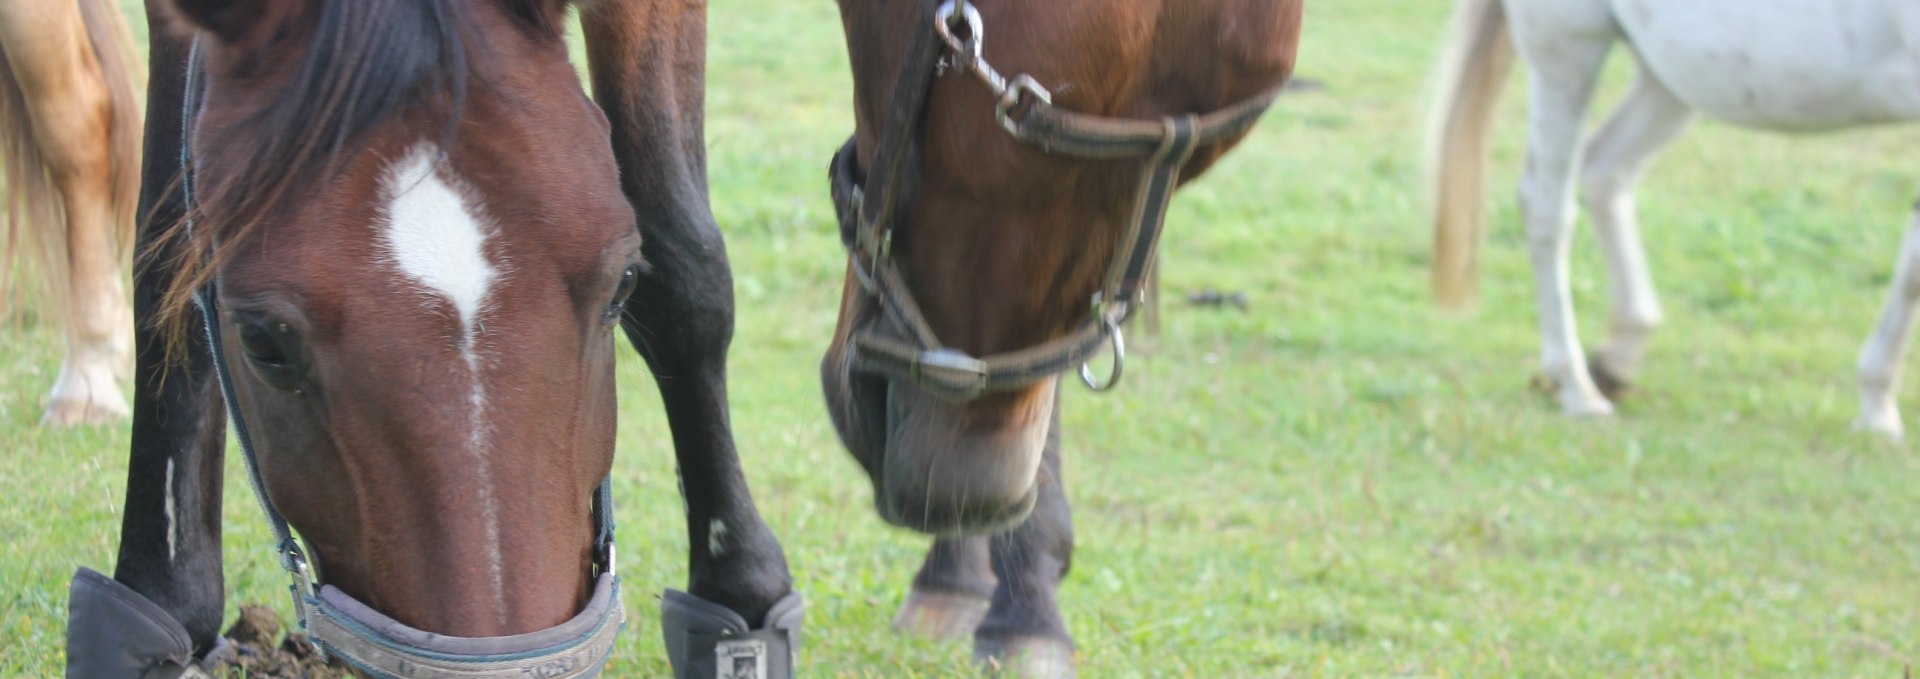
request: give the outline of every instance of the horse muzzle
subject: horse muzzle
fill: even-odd
[[[445,636],[411,628],[369,607],[336,588],[324,585],[317,593],[296,595],[299,614],[310,638],[326,653],[371,676],[416,679],[502,679],[531,677],[549,679],[597,676],[606,662],[625,623],[618,577],[611,572],[600,574],[588,604],[579,614],[555,627],[519,635],[479,638]]]

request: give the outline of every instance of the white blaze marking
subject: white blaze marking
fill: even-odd
[[[490,578],[502,623],[507,622],[497,505],[487,448],[486,392],[479,373],[482,363],[477,347],[480,315],[486,308],[488,294],[500,273],[487,258],[486,241],[494,230],[462,185],[437,171],[438,152],[432,145],[421,144],[388,169],[384,184],[387,224],[381,240],[385,251],[407,280],[448,306],[458,315],[460,336],[455,339],[472,380],[468,400],[468,448],[474,458],[483,517]]]
[[[710,556],[715,557],[722,556],[725,552],[724,540],[727,533],[727,527],[723,521],[717,518],[710,521],[708,543]]]
[[[170,564],[175,558],[178,527],[174,486],[175,469],[173,459],[169,457],[166,464],[166,475],[164,493],[164,512],[167,524],[167,545]]]
[[[461,338],[463,351],[471,354],[470,344],[477,319],[490,287],[498,274],[485,255],[485,243],[491,230],[458,186],[449,183],[435,172],[436,154],[431,146],[418,146],[406,158],[390,168],[385,188],[389,206],[385,245],[403,273],[415,283],[444,298],[458,312],[465,335]]]

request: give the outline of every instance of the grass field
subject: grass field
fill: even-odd
[[[1088,676],[1672,676],[1895,677],[1920,660],[1920,455],[1853,434],[1853,354],[1874,318],[1919,181],[1920,128],[1791,140],[1706,124],[1664,158],[1643,195],[1644,233],[1669,313],[1635,396],[1614,421],[1568,421],[1528,386],[1537,352],[1522,239],[1509,188],[1520,165],[1522,97],[1509,95],[1482,309],[1470,318],[1444,317],[1426,304],[1426,240],[1418,202],[1421,94],[1449,4],[1446,0],[1319,0],[1311,3],[1300,74],[1327,82],[1327,90],[1288,96],[1243,146],[1173,206],[1163,263],[1169,297],[1206,288],[1247,292],[1246,313],[1169,306],[1166,329],[1130,366],[1127,385],[1107,397],[1070,390],[1065,406],[1069,483],[1081,545],[1062,597]],[[867,480],[839,447],[821,408],[814,365],[831,331],[842,261],[825,188],[826,159],[851,128],[849,82],[833,3],[732,0],[712,3],[709,116],[714,208],[730,239],[741,311],[732,364],[735,428],[761,508],[784,543],[811,607],[802,661],[809,676],[947,676],[967,673],[967,649],[895,637],[885,629],[927,542],[873,517]],[[75,565],[109,569],[114,555],[127,436],[120,428],[45,432],[33,426],[56,367],[58,337],[29,323],[0,334],[0,676],[54,676],[62,665],[66,583]],[[665,676],[654,591],[684,582],[684,536],[665,424],[642,364],[629,353],[621,362],[623,424],[616,470],[622,561],[632,619],[610,675]],[[230,457],[226,541],[231,602],[287,603],[262,522]],[[1604,270],[1584,235],[1573,276],[1589,343],[1605,326]],[[1617,57],[1608,91],[1618,94],[1628,71]]]

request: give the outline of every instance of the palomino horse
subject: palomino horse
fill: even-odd
[[[1442,304],[1461,304],[1474,293],[1487,154],[1498,97],[1516,46],[1524,62],[1531,89],[1528,157],[1519,192],[1533,270],[1542,340],[1541,363],[1566,413],[1604,416],[1614,409],[1605,392],[1627,383],[1637,371],[1649,336],[1662,317],[1638,233],[1633,190],[1658,152],[1679,137],[1699,110],[1742,126],[1782,131],[1807,132],[1920,119],[1920,4],[1905,0],[1751,2],[1746,0],[1504,0],[1461,0],[1444,75],[1434,174],[1435,287]],[[1885,310],[1859,358],[1862,409],[1857,427],[1898,437],[1903,429],[1895,401],[1899,370],[1920,295],[1920,216],[1908,231]],[[1584,362],[1573,313],[1568,274],[1576,166],[1581,171],[1580,200],[1595,224],[1609,269],[1613,315],[1609,341]],[[1580,135],[1603,63],[1616,42],[1627,42],[1640,64],[1638,79],[1617,110],[1581,152]]]
[[[124,246],[131,240],[139,176],[140,112],[135,94],[134,59],[125,23],[112,0],[0,0],[0,201],[6,202],[6,221],[1,224],[0,285],[12,284],[16,277],[7,271],[22,240],[33,253],[31,267],[65,327],[66,352],[43,416],[43,424],[64,425],[122,419],[129,411],[118,382],[133,367],[131,315],[122,285]]]
[[[891,523],[936,536],[895,626],[940,637],[973,636],[976,656],[1032,675],[1071,675],[1073,646],[1055,599],[1057,586],[1069,568],[1073,541],[1059,450],[1058,374],[1079,367],[1086,382],[1109,388],[1083,364],[1109,343],[1121,361],[1120,326],[1135,308],[1174,186],[1199,176],[1239,139],[1270,103],[1293,68],[1304,4],[1298,0],[1074,0],[1041,4],[993,0],[924,1],[840,0],[854,76],[857,132],[831,164],[834,192],[850,257],[838,327],[821,365],[827,407],[844,445],[871,475],[878,514]]]
[[[614,332],[622,327],[658,376],[676,446],[689,524],[691,593],[667,592],[661,610],[671,659],[683,676],[713,677],[720,657],[773,677],[789,677],[802,609],[780,547],[755,511],[731,440],[724,365],[732,327],[731,273],[708,206],[702,136],[705,8],[677,1],[597,3],[581,11],[598,106],[588,99],[567,55],[564,0],[148,0],[153,24],[183,23],[190,36],[157,29],[153,39],[140,259],[135,274],[138,357],[133,439],[119,557],[113,580],[83,569],[73,582],[68,654],[70,676],[155,676],[200,664],[215,649],[223,602],[220,511],[223,446],[230,418],[289,576],[300,623],[324,649],[370,676],[579,677],[599,671],[624,620],[614,571],[609,476],[615,431]]]

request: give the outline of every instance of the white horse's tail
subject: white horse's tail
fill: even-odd
[[[1488,158],[1494,134],[1495,113],[1514,57],[1503,0],[1459,0],[1439,69],[1427,168],[1430,194],[1428,198],[1433,231],[1433,289],[1437,301],[1442,307],[1457,308],[1469,306],[1478,293],[1478,253],[1484,228]]]

